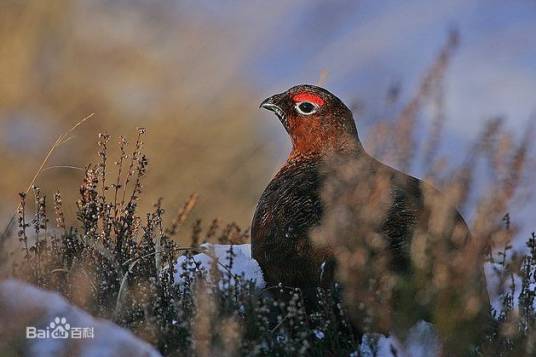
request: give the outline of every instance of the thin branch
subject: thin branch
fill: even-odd
[[[52,169],[64,168],[65,169],[74,169],[82,171],[85,171],[85,169],[81,167],[79,167],[68,165],[53,165],[55,166],[50,166],[43,169],[41,172],[42,173]]]
[[[70,134],[81,125],[95,115],[95,113],[91,113],[79,121],[75,125],[58,137],[45,156],[38,169],[34,175],[32,179],[25,192],[27,194],[30,190],[39,176],[43,171],[46,164],[56,148],[60,146],[70,140]],[[3,243],[7,236],[13,224],[15,219],[16,213],[11,216],[11,217],[3,232],[0,236],[0,243]],[[20,203],[19,203],[15,212],[19,211]]]

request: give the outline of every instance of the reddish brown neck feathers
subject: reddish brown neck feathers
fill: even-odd
[[[292,150],[289,156],[289,160],[295,160],[301,157],[318,156],[328,155],[340,152],[356,151],[360,146],[357,138],[345,131],[342,125],[340,125],[334,120],[327,123],[324,118],[312,117],[306,121],[292,118],[289,121],[290,134],[292,142]]]

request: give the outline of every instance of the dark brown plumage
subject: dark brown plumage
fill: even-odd
[[[441,198],[441,193],[418,179],[400,172],[379,162],[367,154],[361,145],[351,111],[336,96],[321,88],[310,85],[298,85],[283,93],[275,95],[262,102],[261,107],[275,112],[291,138],[292,150],[286,162],[265,189],[258,203],[252,223],[252,254],[261,266],[267,285],[281,283],[306,290],[319,286],[329,286],[333,280],[333,272],[329,268],[333,266],[334,256],[333,247],[326,246],[319,248],[313,245],[310,239],[311,230],[320,225],[326,208],[321,198],[323,185],[333,173],[329,169],[329,160],[336,156],[345,162],[352,160],[359,161],[360,169],[372,177],[380,175],[387,178],[391,203],[379,230],[387,242],[390,253],[391,269],[398,274],[405,274],[411,270],[410,243],[416,229],[426,227],[422,222],[428,221],[429,213],[425,208],[423,192],[431,193]],[[464,240],[470,238],[470,232],[460,214],[454,209],[453,223],[450,233],[454,232]]]
[[[367,154],[361,145],[351,111],[336,97],[324,89],[310,85],[299,85],[265,100],[260,106],[276,113],[292,140],[292,150],[286,162],[269,184],[259,200],[252,224],[252,248],[254,258],[258,260],[268,283],[283,283],[290,286],[305,288],[322,285],[329,285],[330,279],[323,276],[321,267],[323,262],[329,262],[334,255],[329,247],[320,249],[312,246],[309,237],[310,230],[319,225],[322,219],[324,208],[320,195],[324,183],[329,176],[327,161],[337,155],[344,160],[358,159],[371,176],[383,174],[390,179],[393,204],[383,225],[383,231],[392,246],[394,268],[400,271],[407,270],[408,244],[423,206],[421,181],[382,164]],[[300,113],[299,106],[311,102],[312,113]],[[468,230],[462,218],[458,215],[458,221]]]
[[[331,283],[329,278],[322,276],[321,265],[332,258],[333,254],[329,248],[321,249],[313,248],[308,235],[311,229],[319,224],[322,218],[323,210],[320,194],[325,177],[322,173],[324,156],[332,152],[351,152],[358,156],[362,151],[350,110],[337,98],[321,88],[305,85],[292,88],[284,93],[275,95],[262,102],[261,107],[275,112],[291,138],[293,147],[287,161],[271,181],[259,200],[252,224],[252,254],[259,263],[268,284],[282,283],[288,286],[309,288]],[[303,105],[305,111],[311,109],[312,113],[303,112],[298,106]]]

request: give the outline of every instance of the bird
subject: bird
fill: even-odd
[[[352,112],[339,98],[324,88],[307,84],[301,84],[265,99],[259,107],[274,112],[291,139],[292,148],[286,161],[271,180],[259,198],[251,224],[251,236],[252,254],[261,267],[267,286],[280,284],[301,289],[310,301],[314,301],[314,291],[317,287],[328,288],[335,282],[337,259],[337,247],[313,244],[311,233],[321,225],[329,208],[322,198],[323,187],[335,173],[329,168],[338,156],[345,163],[355,161],[361,171],[365,171],[368,177],[383,176],[387,181],[389,204],[384,217],[379,224],[379,232],[386,245],[390,259],[389,269],[400,276],[412,275],[411,245],[413,237],[418,229],[428,229],[424,223],[430,216],[425,203],[425,192],[431,192],[441,200],[445,196],[429,184],[380,162],[366,152],[360,140]],[[449,234],[457,234],[464,242],[471,238],[470,230],[460,213],[454,208],[452,229]],[[489,300],[485,287],[481,287],[483,299],[483,311],[489,308]],[[480,283],[485,286],[484,272],[478,272]],[[424,314],[423,318],[429,318],[428,314]],[[361,207],[354,207],[359,211]]]

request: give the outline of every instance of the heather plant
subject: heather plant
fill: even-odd
[[[321,310],[310,316],[305,311],[300,290],[282,286],[277,288],[291,296],[291,300],[275,300],[269,289],[260,289],[254,283],[232,273],[235,255],[233,245],[249,241],[248,231],[233,223],[223,226],[216,219],[205,229],[198,219],[191,226],[191,246],[181,247],[174,238],[182,230],[197,200],[196,194],[189,197],[168,228],[164,226],[162,200],[158,200],[151,211],[143,216],[138,213],[138,203],[143,192],[143,182],[149,161],[143,153],[144,129],[139,129],[132,152],[128,152],[127,140],[119,139],[120,157],[111,164],[108,152],[110,136],[105,134],[99,136],[98,164],[86,166],[77,206],[77,224],[69,224],[64,218],[62,194],[57,191],[53,196],[53,210],[48,209],[46,197],[35,185],[31,191],[34,199],[33,214],[28,213],[29,195],[22,193],[17,221],[20,247],[14,255],[13,275],[44,288],[58,291],[73,303],[97,316],[112,320],[153,344],[164,354],[233,355],[306,354],[323,355],[329,351],[354,351],[357,345],[341,304],[340,291],[318,291]],[[208,270],[202,267],[195,254],[201,252],[211,255],[202,242],[230,244],[225,259],[212,263],[223,267],[223,273],[215,266]],[[184,256],[181,274],[177,276],[176,263],[179,256]],[[109,173],[114,167],[115,177]]]
[[[336,180],[351,180],[328,186],[325,193],[344,198],[336,203],[337,213],[315,235],[323,234],[328,239],[347,239],[340,245],[338,275],[345,288],[337,286],[330,290],[317,290],[320,309],[310,314],[305,312],[301,291],[284,286],[259,288],[254,283],[232,273],[235,253],[231,244],[224,261],[213,261],[214,266],[207,270],[196,259],[196,253],[211,254],[202,243],[207,242],[238,244],[249,241],[248,232],[233,223],[224,226],[216,219],[205,228],[200,220],[195,220],[190,228],[191,246],[180,246],[174,238],[179,233],[185,234],[187,218],[195,207],[197,196],[192,194],[166,228],[163,223],[163,200],[157,200],[152,211],[141,216],[138,206],[149,161],[143,153],[144,130],[140,128],[131,153],[125,138],[119,138],[120,157],[112,163],[108,153],[110,138],[106,133],[99,136],[98,164],[87,166],[77,202],[77,224],[67,222],[63,213],[64,203],[60,192],[54,193],[52,203],[38,187],[32,187],[28,194],[22,193],[17,217],[20,248],[15,253],[13,275],[42,287],[60,292],[72,302],[97,316],[113,320],[156,346],[163,354],[236,355],[302,355],[349,354],[358,350],[358,342],[349,320],[361,322],[365,331],[387,333],[392,325],[386,307],[391,303],[398,278],[386,273],[387,258],[381,255],[382,244],[364,228],[358,236],[367,238],[357,242],[346,236],[353,231],[347,223],[364,221],[348,219],[353,212],[343,210],[346,200],[367,200],[368,208],[360,213],[366,222],[359,227],[374,227],[381,218],[386,201],[382,199],[381,182],[368,182],[374,189],[362,190],[355,172],[339,165]],[[475,347],[474,354],[479,355],[491,348],[500,355],[528,354],[532,351],[535,319],[534,294],[536,265],[534,233],[527,243],[528,254],[512,254],[511,239],[514,233],[509,213],[488,224],[473,227],[474,239],[479,239],[477,248],[470,246],[438,262],[433,259],[437,255],[450,254],[440,242],[431,247],[414,247],[414,260],[427,259],[420,265],[428,269],[435,264],[446,264],[445,270],[455,269],[447,262],[474,259],[473,264],[458,264],[464,274],[471,278],[471,269],[479,269],[478,253],[483,249],[495,252],[488,257],[500,282],[500,309],[493,312],[496,327],[485,331],[481,347]],[[444,291],[463,291],[469,299],[473,296],[465,280],[459,281],[459,275],[436,276],[444,269],[436,266],[431,279],[443,279],[439,285],[432,284],[432,293],[442,295],[446,299],[458,297]],[[418,312],[405,309],[402,302],[398,307],[397,319],[413,324]],[[480,211],[495,218],[506,206],[501,195],[501,208],[481,206]],[[496,122],[492,122],[483,135],[486,140],[498,133]],[[517,166],[526,144],[522,143],[511,155]],[[176,260],[184,255],[180,276],[176,275]],[[345,187],[358,187],[352,194],[337,194]],[[461,314],[451,318],[464,318],[463,312],[453,309],[442,313]],[[453,190],[461,190],[460,186],[452,185]],[[511,174],[513,168],[502,170]],[[439,331],[444,320],[439,320]],[[284,295],[290,299],[277,299]],[[466,302],[464,308],[472,306]]]

